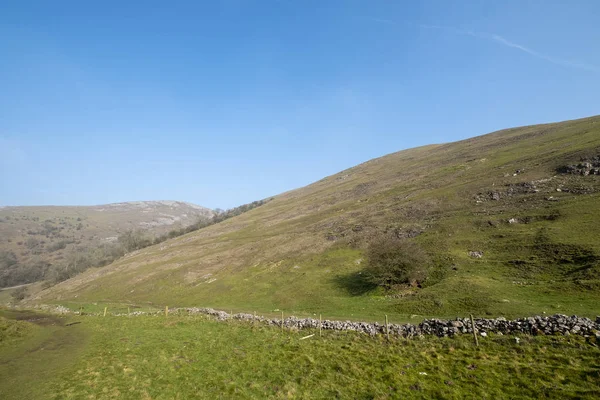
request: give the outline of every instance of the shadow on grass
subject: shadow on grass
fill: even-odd
[[[360,296],[368,293],[375,290],[378,286],[368,281],[365,277],[361,272],[355,272],[350,274],[344,275],[339,275],[333,278],[332,279],[333,283],[340,288],[346,291],[349,295],[354,296]]]

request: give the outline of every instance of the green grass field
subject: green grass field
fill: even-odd
[[[600,394],[600,351],[593,343],[578,337],[522,337],[518,345],[512,336],[493,336],[480,339],[480,346],[476,348],[468,335],[455,338],[393,339],[388,344],[383,337],[370,338],[365,335],[324,331],[322,337],[301,338],[314,332],[307,331],[297,332],[239,322],[218,322],[202,316],[170,316],[132,317],[51,317],[41,326],[3,318],[1,327],[18,324],[22,332],[0,341],[0,397],[4,399],[101,399],[124,398],[128,399],[307,398],[375,399],[398,398],[546,398],[565,399],[597,398]],[[4,311],[3,317],[32,319],[32,314]],[[64,327],[66,321],[82,323]]]

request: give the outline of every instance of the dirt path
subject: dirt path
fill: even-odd
[[[16,320],[30,322],[42,326],[56,325],[59,326],[64,325],[66,319],[59,317],[61,316],[46,314],[42,314],[31,311],[25,310],[3,310],[0,315],[6,318]]]
[[[44,399],[47,392],[43,389],[66,368],[72,365],[83,352],[89,336],[84,324],[66,325],[74,320],[59,316],[35,313],[30,311],[22,311],[8,310],[1,313],[2,317],[34,323],[39,327],[34,335],[19,343],[15,347],[2,349],[0,353],[0,396],[3,400],[10,399]]]
[[[26,284],[16,285],[16,286],[0,288],[0,292],[1,291],[16,289],[22,287],[26,287],[31,285],[34,283],[28,283]]]

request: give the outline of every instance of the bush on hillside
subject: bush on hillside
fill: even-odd
[[[118,243],[122,245],[128,253],[148,246],[152,244],[151,240],[146,237],[143,231],[139,230],[128,230],[118,237]]]
[[[38,239],[31,237],[26,240],[25,244],[28,249],[34,249],[36,248],[40,245],[40,241]]]
[[[389,289],[397,285],[408,284],[415,286],[420,286],[427,276],[427,268],[430,260],[426,252],[416,243],[407,239],[400,239],[392,237],[380,237],[370,242],[366,252],[367,266],[364,272],[368,280],[377,285]]]
[[[0,270],[6,269],[10,268],[18,263],[17,260],[15,253],[11,251],[0,251]]]
[[[59,241],[51,244],[47,246],[46,250],[49,254],[56,251],[65,249],[69,244],[73,243],[73,240],[61,240]]]
[[[24,300],[27,294],[27,288],[23,286],[14,290],[11,294],[12,297],[14,301],[18,301]]]
[[[122,245],[118,243],[116,244],[104,244],[100,246],[92,248],[78,247],[66,255],[64,261],[58,264],[55,264],[48,268],[43,278],[48,282],[57,283],[66,280],[92,267],[101,267],[109,264],[124,255],[126,251]]]
[[[33,282],[42,279],[50,265],[49,263],[43,260],[38,257],[34,257],[24,262],[17,262],[15,255],[11,252],[0,253],[0,287],[8,287]]]

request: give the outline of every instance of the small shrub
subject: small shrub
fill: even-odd
[[[118,238],[118,243],[120,244],[129,252],[134,251],[146,247],[152,243],[147,237],[146,239],[144,232],[140,230],[129,230],[121,234]]]
[[[405,239],[400,239],[389,237],[381,237],[372,241],[369,245],[366,253],[367,265],[365,272],[367,279],[375,284],[389,289],[396,285],[405,284],[410,284],[414,286],[419,286],[426,279],[428,265],[430,260],[426,252],[415,242]]]
[[[39,246],[40,245],[40,241],[38,239],[34,238],[28,238],[25,243],[26,247],[29,249],[33,249]]]
[[[16,289],[11,293],[11,297],[12,297],[14,301],[19,301],[24,300],[27,294],[27,288],[23,286]]]
[[[63,240],[56,242],[49,245],[46,250],[50,253],[53,252],[64,249],[66,248],[68,244],[72,243],[72,241],[66,240]]]

